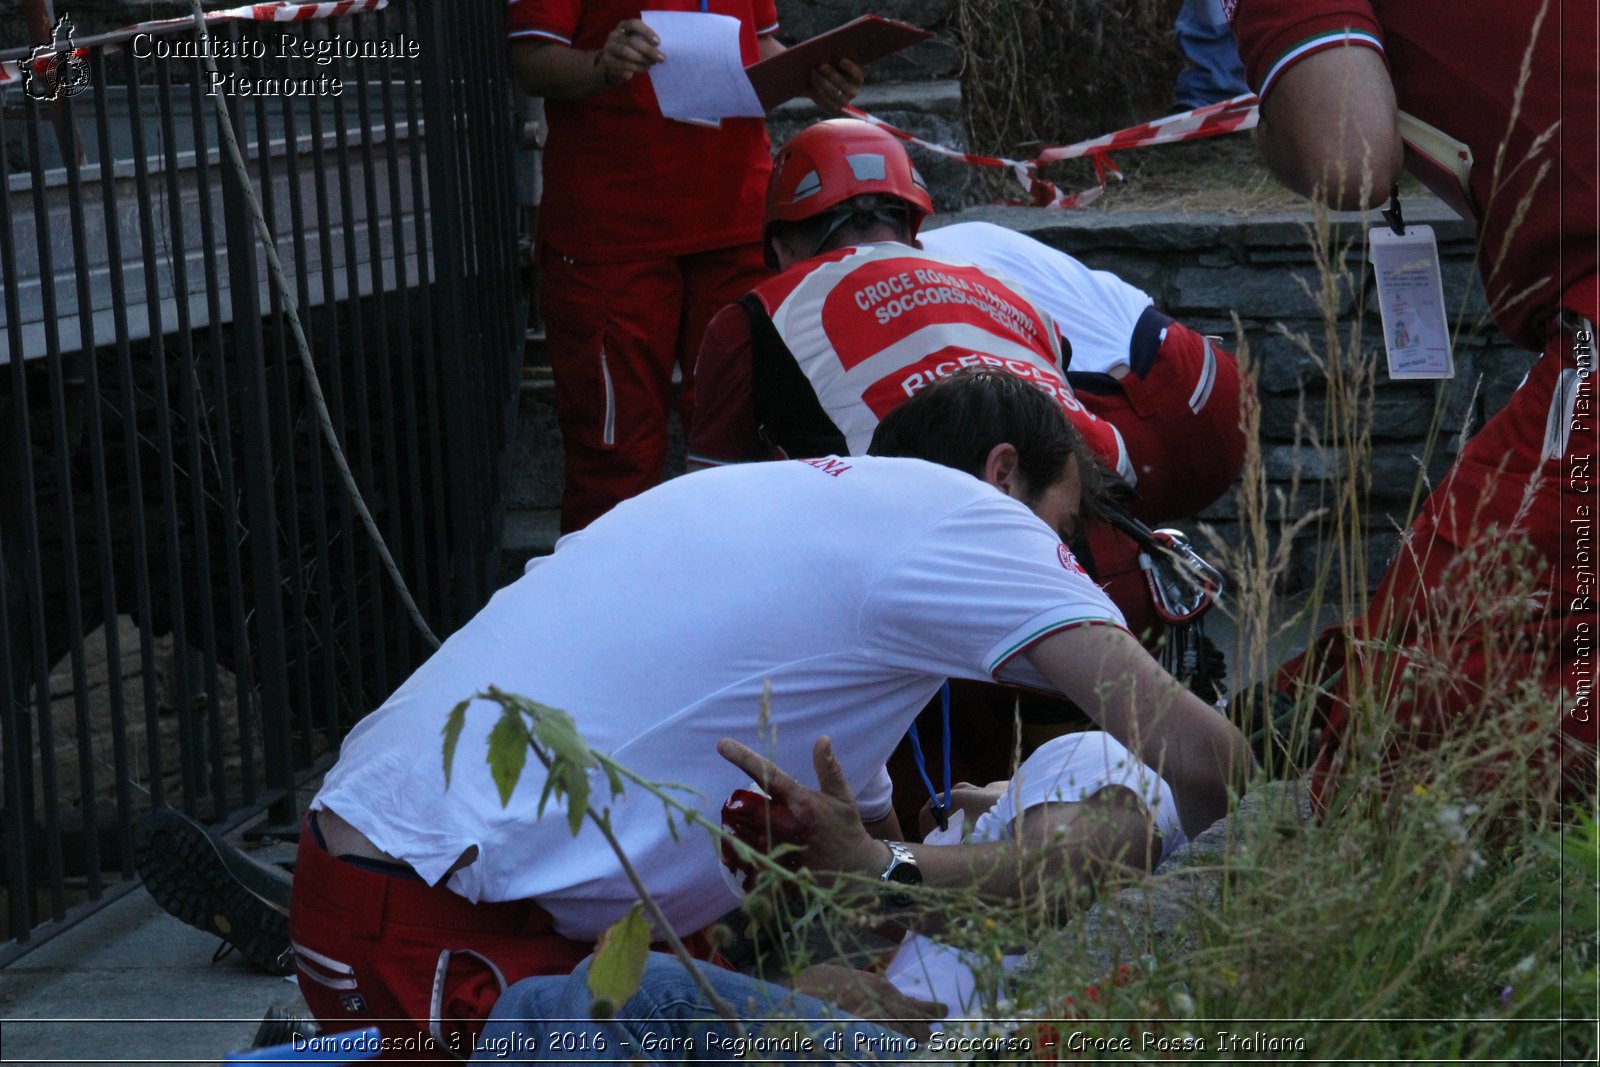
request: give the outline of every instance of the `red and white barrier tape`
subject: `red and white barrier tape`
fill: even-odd
[[[331,0],[327,2],[299,3],[282,0],[282,2],[260,3],[208,12],[204,16],[206,23],[237,20],[283,23],[332,18],[378,10],[386,8],[390,0]],[[184,25],[193,25],[192,17],[179,17],[139,22],[115,32],[122,34],[135,34]],[[23,81],[24,60],[0,61],[0,90]],[[73,49],[73,56],[87,58],[88,48]]]
[[[1124,180],[1109,151],[1208,138],[1252,129],[1258,122],[1257,97],[1249,94],[1144,123],[1075,144],[1044,149],[1030,161],[965,153],[918,137],[856,107],[844,107],[844,113],[873,124],[900,139],[935,154],[975,166],[1009,169],[1027,191],[1029,205],[1069,209],[1084,207],[1095,201],[1105,191],[1108,176]],[[314,3],[260,3],[206,13],[206,21],[239,20],[286,22],[331,18],[385,8],[390,0],[334,0]],[[1098,185],[1069,195],[1038,175],[1041,165],[1086,156],[1095,168]],[[0,89],[22,80],[22,61],[0,62]],[[125,28],[122,33],[137,33],[193,21],[187,17],[144,22]],[[73,53],[82,58],[88,51],[80,47]]]
[[[1028,204],[1045,207],[1074,208],[1088,206],[1104,192],[1108,175],[1122,181],[1123,176],[1110,157],[1109,151],[1208,138],[1252,129],[1258,122],[1257,97],[1249,94],[1144,123],[1072,145],[1047,148],[1031,160],[1024,161],[966,153],[921,139],[853,106],[843,109],[851,116],[872,123],[900,139],[941,156],[973,165],[1011,170],[1028,193]],[[1099,186],[1066,195],[1053,184],[1039,177],[1038,168],[1047,163],[1087,157],[1095,168]]]

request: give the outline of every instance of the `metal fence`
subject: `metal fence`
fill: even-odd
[[[165,28],[140,44],[124,34],[86,42],[90,90],[46,104],[14,90],[0,98],[0,273],[3,277],[0,464],[0,780],[3,790],[2,964],[133,885],[132,826],[147,808],[165,802],[217,824],[267,809],[280,824],[293,824],[296,784],[322,767],[347,728],[391,691],[427,652],[337,478],[307,398],[306,377],[258,242],[244,183],[219,149],[218,107],[227,107],[306,328],[335,429],[365,498],[429,624],[444,635],[478,608],[492,589],[499,535],[497,499],[515,399],[523,332],[512,158],[515,128],[503,51],[503,0],[398,0],[383,11],[318,22],[213,24],[216,39],[221,86],[200,61],[151,43],[196,45],[193,27]],[[400,41],[399,55],[375,59],[361,42]]]

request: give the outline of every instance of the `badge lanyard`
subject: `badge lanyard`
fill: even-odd
[[[941,831],[948,829],[948,818],[951,807],[951,729],[950,724],[951,702],[951,684],[946,680],[941,687],[940,696],[942,716],[943,766],[944,793],[942,803],[928,773],[915,721],[911,724],[906,735],[911,745],[914,762],[920,776],[934,802],[933,813]]]

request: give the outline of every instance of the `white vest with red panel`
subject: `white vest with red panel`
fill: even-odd
[[[1104,465],[1132,485],[1134,473],[1118,430],[1082,408],[1065,379],[1059,335],[1052,319],[1001,276],[970,265],[952,263],[902,243],[884,242],[835,251],[800,263],[755,289],[744,301],[750,312],[761,312],[771,327],[757,320],[753,332],[756,419],[768,442],[791,456],[815,455],[835,432],[850,455],[863,455],[880,420],[897,405],[935,381],[962,368],[981,366],[1006,370],[1033,383],[1057,401]],[[794,396],[801,376],[815,398]],[[810,416],[795,416],[796,409],[810,409]]]

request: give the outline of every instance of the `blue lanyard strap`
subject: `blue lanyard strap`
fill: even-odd
[[[950,712],[951,708],[951,689],[948,680],[941,687],[940,695],[942,719],[943,763],[944,794],[941,802],[927,770],[916,724],[913,722],[907,732],[907,737],[911,745],[914,762],[920,777],[934,801],[933,813],[941,830],[948,830],[948,817],[951,806],[951,790],[952,768]]]

